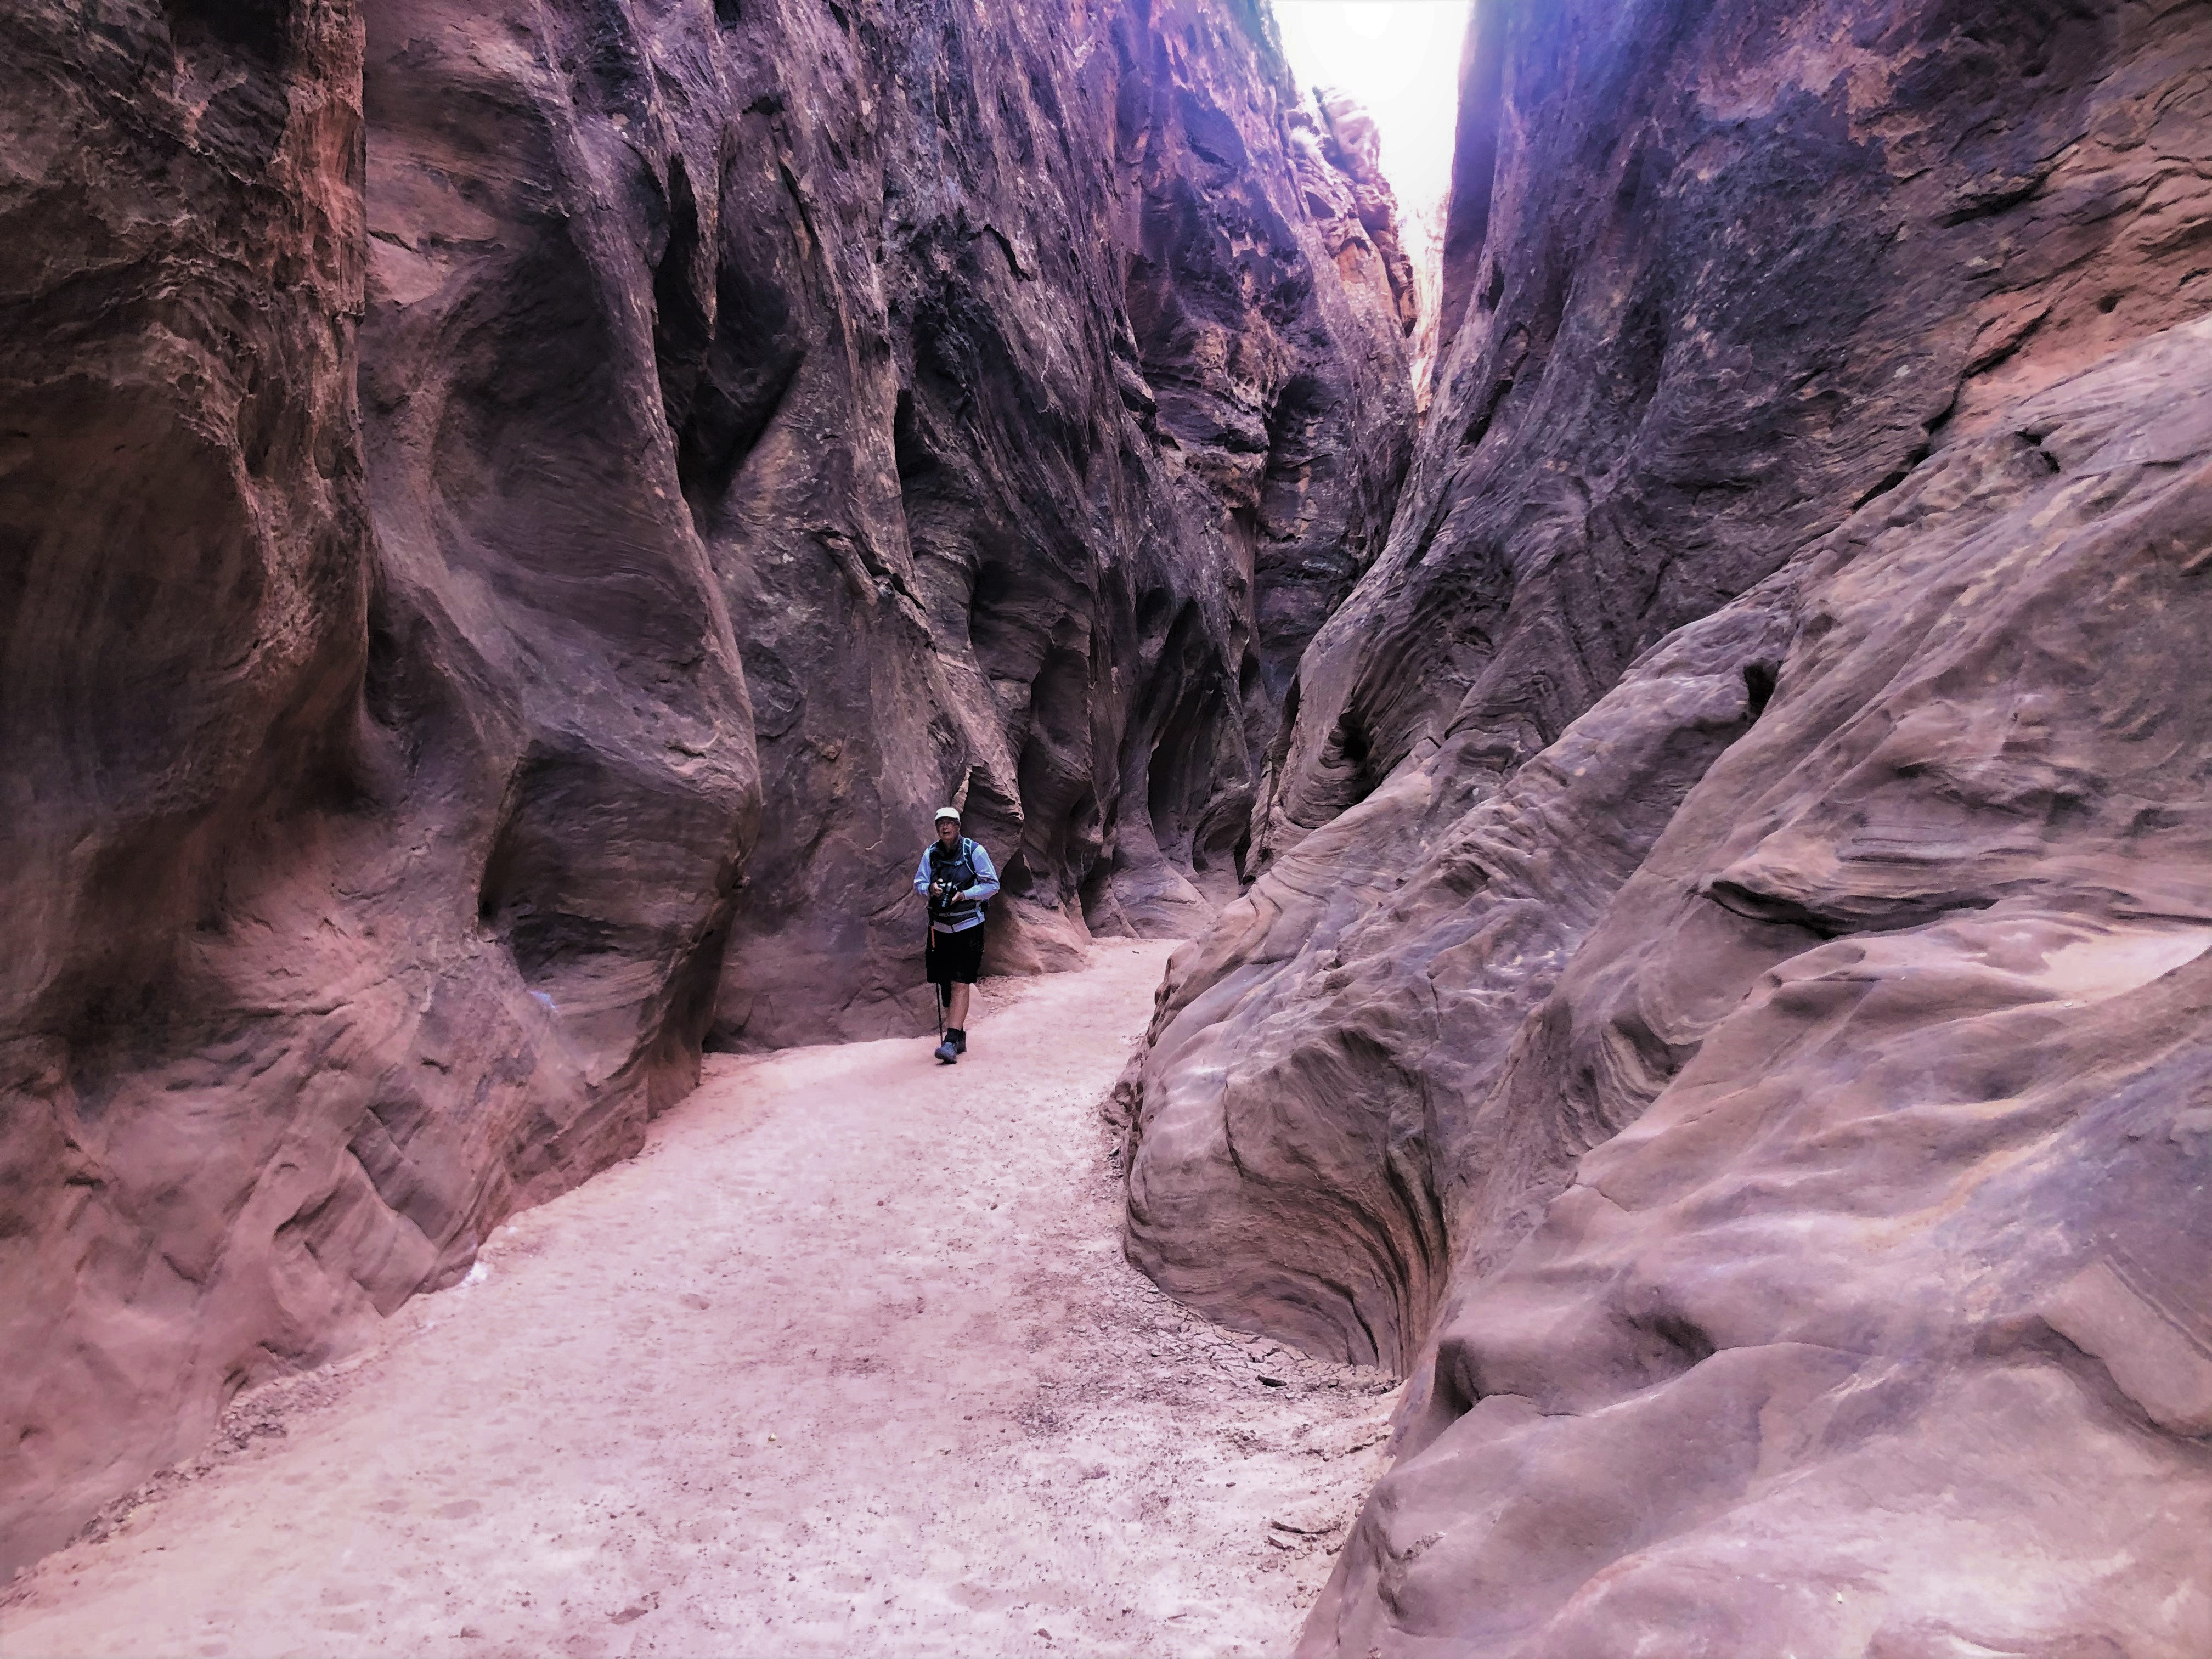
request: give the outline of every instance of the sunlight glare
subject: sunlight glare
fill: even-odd
[[[1273,0],[1273,9],[1291,68],[1304,87],[1329,87],[1350,94],[1375,118],[1381,145],[1381,164],[1412,231],[1407,251],[1418,259],[1440,244],[1456,119],[1457,69],[1469,8],[1468,0]]]

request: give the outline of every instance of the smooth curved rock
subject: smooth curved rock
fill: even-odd
[[[2196,1653],[2207,1644],[2197,1357],[2212,1328],[2203,1231],[2184,1212],[2206,899],[2195,842],[2197,554],[2212,533],[2204,423],[2212,21],[2123,6],[1486,6],[1470,40],[1445,288],[1451,347],[1386,551],[1300,661],[1291,732],[1255,824],[1259,882],[1172,965],[1135,1098],[1128,1245],[1139,1264],[1218,1317],[1411,1372],[1395,1470],[1377,1491],[1304,1639],[1313,1655]]]
[[[1468,1132],[1452,1288],[1401,1445],[1307,1649],[1358,1652],[1449,1633],[1464,1652],[1577,1653],[1663,1629],[1680,1651],[1788,1652],[2097,1651],[2186,1655],[2212,1641],[2203,1522],[2212,1504],[2201,1448],[2212,1382],[2211,1232],[2200,1212],[2211,906],[2200,781],[2176,761],[2204,744],[2212,708],[2177,667],[2209,625],[2198,568],[2212,542],[2212,323],[2191,325],[2014,408],[2021,427],[1947,447],[1808,560],[1773,706],[1708,772],[1534,1014]],[[1465,1525],[1504,1502],[1510,1524]]]

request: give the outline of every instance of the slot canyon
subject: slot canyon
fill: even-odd
[[[0,1653],[1260,1654],[1340,1659],[2199,1659],[2212,1652],[2212,0],[1473,0],[1438,234],[1395,193],[1376,119],[1293,70],[1270,0],[10,0],[0,38]],[[971,1051],[937,1061],[915,863],[944,804],[996,861]]]

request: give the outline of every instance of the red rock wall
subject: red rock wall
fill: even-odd
[[[690,1085],[703,1040],[756,1043],[921,1025],[908,873],[934,805],[958,795],[1010,875],[1004,965],[1063,960],[1086,928],[1181,926],[1231,890],[1289,665],[1377,545],[1405,460],[1410,406],[1395,295],[1350,179],[1327,161],[1259,16],[1200,4],[1080,9],[713,1],[456,7],[417,0],[17,5],[0,19],[0,890],[16,945],[0,975],[0,1571],[61,1540],[100,1504],[196,1444],[240,1386],[343,1351],[407,1296],[463,1273],[489,1226],[636,1146],[647,1116]]]
[[[2212,1393],[2212,1245],[2197,1205],[2212,892],[2204,878],[2201,565],[2212,544],[2212,9],[2115,5],[1650,3],[1484,6],[1469,47],[1443,322],[1455,335],[1386,550],[1301,660],[1285,757],[1263,790],[1257,885],[1175,962],[1140,1079],[1130,1249],[1164,1283],[1230,1322],[1410,1372],[1395,1467],[1368,1504],[1301,1648],[1312,1655],[2194,1653],[2212,1649],[2201,1444]]]
[[[737,1044],[918,1030],[929,1018],[915,983],[916,913],[899,898],[933,807],[957,798],[1006,875],[993,959],[1010,969],[1069,963],[1086,931],[1186,932],[1237,890],[1255,785],[1298,652],[1376,550],[1405,460],[1411,416],[1394,289],[1351,175],[1332,162],[1255,15],[1231,8],[837,10],[748,6],[717,38],[728,87],[691,104],[738,112],[702,124],[665,99],[671,141],[681,139],[698,222],[682,288],[696,338],[673,383],[689,403],[684,494],[726,592],[752,690],[769,809],[720,994],[714,1041]],[[671,14],[655,61],[675,62],[690,12]]]

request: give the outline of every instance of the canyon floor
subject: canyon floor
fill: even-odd
[[[1121,1259],[1118,1173],[1099,1107],[1146,1022],[1169,945],[1104,941],[1087,970],[984,991],[968,1059],[941,1068],[922,1036],[710,1060],[702,1088],[658,1121],[642,1153],[500,1230],[467,1284],[403,1308],[373,1352],[241,1397],[216,1449],[167,1475],[15,1581],[0,1604],[0,1652],[13,1659],[70,1656],[484,1655],[1256,1655],[1285,1650],[1379,1462],[1392,1378],[1319,1363],[1204,1322],[1163,1296]]]

